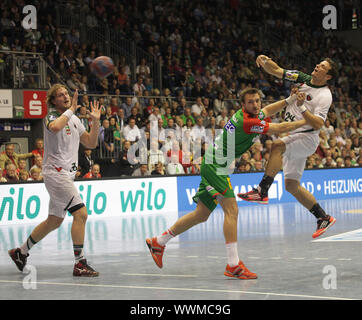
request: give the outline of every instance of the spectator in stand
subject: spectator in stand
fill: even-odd
[[[148,176],[152,175],[151,174],[148,169],[147,164],[141,164],[139,168],[135,169],[132,174],[132,176],[137,177]]]
[[[143,91],[146,90],[146,89],[143,83],[143,78],[144,77],[140,76],[137,78],[137,82],[133,85],[133,91],[135,95],[139,95],[137,94],[143,95]]]
[[[95,163],[91,166],[91,170],[84,175],[83,178],[86,179],[99,179],[101,178],[100,169],[100,165]]]
[[[148,170],[152,172],[155,168],[156,164],[161,163],[161,164],[165,164],[165,158],[164,154],[159,148],[159,144],[157,139],[155,139],[150,142],[150,148],[148,152]]]
[[[203,118],[199,116],[199,117],[196,118],[196,122],[194,126],[192,127],[191,132],[191,137],[194,142],[199,139],[202,141],[206,138],[206,131],[204,126],[203,125]]]
[[[5,147],[5,151],[0,154],[0,167],[5,169],[5,165],[8,161],[9,162],[13,163],[15,166],[17,170],[18,167],[18,163],[19,159],[25,159],[33,157],[33,153],[18,154],[14,152],[16,146],[12,143],[7,143]]]
[[[223,109],[226,109],[226,104],[224,100],[224,94],[223,92],[219,92],[216,99],[214,100],[213,107],[214,111],[216,115],[220,114]]]
[[[13,163],[9,162],[6,165],[6,173],[4,177],[5,178],[7,182],[18,182],[19,180],[18,176],[16,172],[16,167]]]
[[[85,106],[81,106],[78,110],[78,117],[84,126],[87,132],[91,131],[90,130],[90,118],[87,112],[87,107]]]
[[[44,157],[44,142],[42,138],[37,138],[35,141],[35,149],[31,151],[34,156],[37,155],[41,155],[39,156]],[[33,163],[31,164],[34,164],[34,157],[32,160]]]
[[[192,105],[191,109],[191,113],[194,118],[200,116],[202,111],[206,109],[205,108],[202,102],[202,98],[200,96],[196,98],[196,100],[195,104]]]
[[[184,115],[183,113],[181,116],[182,121],[183,119],[184,125],[186,125],[187,119],[191,119],[192,125],[196,124],[195,123],[195,120],[191,113],[191,109],[190,107],[186,107],[184,111]]]
[[[125,120],[127,121],[131,114],[131,110],[133,106],[132,103],[132,98],[130,97],[126,97],[124,104],[123,102],[120,108],[122,108],[124,110]]]
[[[41,169],[38,168],[38,167],[34,167],[29,171],[30,173],[30,181],[43,181],[43,178],[41,173],[42,173]]]
[[[95,159],[94,158],[92,149],[88,148],[85,148],[83,152],[79,158],[78,162],[80,169],[80,176],[82,177],[91,170],[92,165],[95,163]]]
[[[18,163],[17,174],[18,172],[18,175],[21,170],[26,170],[27,172],[27,160],[23,159],[19,159]]]
[[[163,163],[160,162],[156,164],[155,168],[151,173],[151,175],[166,175],[166,174]]]
[[[81,90],[82,88],[80,87],[82,87],[78,77],[78,74],[76,72],[72,72],[70,77],[71,78],[67,80],[67,86],[73,91],[77,90],[75,89]]]
[[[244,160],[241,160],[238,164],[235,170],[236,173],[249,172],[251,171],[251,166],[249,162]]]
[[[19,173],[19,181],[24,182],[29,181],[30,177],[29,172],[26,170],[20,170]],[[6,182],[6,179],[5,180]]]
[[[125,116],[125,112],[123,108],[121,108],[117,111],[119,112],[114,116],[116,120],[116,122],[118,126],[121,133],[122,135],[123,133],[124,128],[126,125],[126,121],[127,123]]]
[[[34,168],[40,168],[38,169],[42,170],[43,164],[43,157],[40,155],[36,155],[34,158],[35,162],[34,160],[34,165],[31,167],[29,171],[30,171]]]
[[[171,157],[171,162],[167,164],[166,169],[166,171],[168,175],[183,174],[185,173],[183,167],[179,161],[179,157],[178,154],[173,154]]]
[[[150,68],[149,67],[146,63],[146,59],[144,58],[142,58],[139,65],[136,66],[136,75],[138,78],[142,77],[143,78],[147,78],[151,76]]]
[[[133,119],[135,120],[135,123],[138,128],[142,128],[144,125],[144,120],[139,110],[135,105],[131,110],[131,114],[128,120]]]
[[[131,143],[130,142],[126,140],[123,144],[123,149],[120,153],[119,158],[117,162],[119,167],[119,175],[122,176],[131,176],[132,173],[134,169],[133,166],[135,163],[134,159],[129,155],[128,156],[128,151],[131,147]]]
[[[102,151],[103,152],[107,155],[108,155],[114,151],[114,139],[113,132],[109,127],[109,120],[105,119],[104,119],[102,123],[102,125],[99,129],[99,133],[100,147]]]
[[[128,74],[126,72],[126,68],[125,66],[121,66],[120,70],[117,76],[117,79],[119,86],[124,86],[126,84],[127,80],[129,80]]]
[[[110,101],[110,105],[109,106],[111,109],[112,116],[113,115],[117,114],[119,109],[120,109],[120,106],[118,104],[118,99],[116,97],[112,97]]]
[[[348,168],[353,167],[352,160],[353,159],[349,156],[346,156],[344,160],[344,164],[346,168]]]
[[[129,124],[124,128],[123,133],[125,140],[126,140],[132,143],[139,141],[141,138],[141,134],[139,129],[136,123],[135,119],[131,118],[133,119],[129,119]]]
[[[223,108],[220,113],[216,118],[216,125],[220,126],[220,121],[224,121],[225,123],[227,122],[229,118],[228,117],[228,112],[226,108]]]

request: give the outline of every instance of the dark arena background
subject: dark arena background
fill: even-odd
[[[116,1],[11,1],[3,0],[0,6],[0,299],[9,301],[26,300],[123,300],[122,315],[134,319],[146,319],[205,315],[231,317],[247,309],[242,300],[358,300],[362,299],[361,254],[362,228],[362,132],[361,1],[258,1],[239,0],[187,1],[140,1],[134,0]],[[197,208],[192,199],[200,182],[200,165],[210,141],[205,138],[205,131],[214,138],[242,106],[240,95],[245,88],[254,87],[261,91],[262,107],[289,96],[293,82],[270,75],[255,63],[259,55],[268,56],[282,68],[311,74],[317,65],[327,56],[335,61],[339,74],[329,85],[333,100],[324,124],[319,133],[320,142],[315,152],[307,158],[301,183],[336,222],[326,233],[315,239],[311,238],[316,226],[316,218],[286,190],[283,170],[277,174],[269,191],[269,205],[251,203],[238,199],[238,250],[240,258],[259,278],[252,280],[231,279],[223,275],[227,263],[223,230],[224,212],[220,206],[203,222],[171,240],[163,257],[163,269],[156,268],[144,239],[160,235],[178,219]],[[93,124],[87,113],[92,101],[99,101],[102,107],[97,148],[89,150],[80,145],[75,185],[88,211],[84,248],[87,259],[100,274],[97,278],[73,278],[72,217],[69,213],[61,225],[31,249],[26,268],[20,273],[9,257],[8,250],[22,245],[36,225],[48,218],[49,197],[42,178],[43,119],[51,109],[46,102],[46,92],[56,83],[63,84],[71,96],[79,90],[77,115],[89,133]],[[263,176],[277,135],[259,136],[251,148],[235,161],[229,180],[236,195],[255,188]],[[114,61],[114,72],[102,80],[90,71],[90,65],[97,56],[108,56]],[[272,123],[282,122],[286,115],[284,109],[271,118]],[[9,156],[7,148],[12,148],[15,155]],[[152,135],[152,128],[157,128],[157,136]]]

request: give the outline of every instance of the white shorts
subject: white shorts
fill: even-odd
[[[283,170],[285,179],[290,179],[300,181],[304,171],[306,159],[315,152],[318,146],[319,142],[319,135],[314,133],[297,133],[295,134],[289,135],[280,139],[286,144],[286,150],[283,155]]]
[[[64,219],[69,209],[71,213],[84,206],[83,201],[80,196],[74,184],[73,176],[67,172],[63,169],[58,172],[55,168],[51,169],[47,168],[43,172],[44,183],[47,190],[50,198],[49,203],[49,215],[53,215]]]

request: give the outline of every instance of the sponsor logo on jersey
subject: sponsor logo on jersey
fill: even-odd
[[[235,127],[233,123],[229,120],[224,127],[227,131],[227,132],[231,134],[235,129]]]
[[[65,127],[66,133],[67,135],[71,135],[71,131],[69,125],[66,125]]]
[[[311,101],[313,99],[311,95],[309,93],[306,97],[307,102],[308,101]]]
[[[264,130],[264,126],[255,125],[251,127],[250,132],[255,133],[262,133]]]
[[[286,71],[285,75],[285,79],[289,80],[290,81],[296,81],[298,78],[299,74],[297,70],[290,70]]]

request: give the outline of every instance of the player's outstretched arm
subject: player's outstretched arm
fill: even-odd
[[[301,127],[306,124],[307,124],[306,120],[297,120],[299,121],[290,122],[274,123],[270,123],[268,133],[275,134],[285,133],[288,132],[293,131]]]
[[[281,111],[283,108],[292,103],[295,101],[298,93],[298,89],[297,88],[293,88],[290,95],[287,99],[280,100],[274,103],[268,105],[263,108],[262,110],[265,116],[265,117],[269,117]]]
[[[268,73],[280,79],[283,79],[284,69],[282,68],[270,58],[268,56],[264,55],[259,55],[256,60],[256,63],[259,68],[261,67]]]

